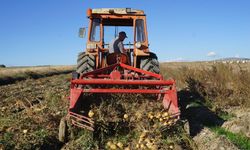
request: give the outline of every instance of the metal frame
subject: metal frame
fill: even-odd
[[[179,118],[180,112],[178,108],[177,95],[176,86],[174,80],[164,80],[162,76],[151,72],[132,67],[119,62],[110,66],[92,71],[81,75],[79,79],[71,79],[70,100],[70,106],[68,114],[71,120],[72,124],[81,128],[85,128],[89,130],[94,130],[94,123],[92,119],[82,115],[76,113],[71,111],[75,106],[78,101],[82,101],[80,97],[82,93],[126,93],[126,94],[130,93],[153,94],[158,94],[158,97],[163,97],[163,101],[162,101],[164,108],[169,111],[173,118]],[[149,87],[143,89],[133,88],[129,89],[115,88],[112,86],[112,88],[81,88],[85,85],[94,85],[93,87],[100,85],[119,85],[121,87],[123,86],[134,85]]]
[[[147,56],[151,55],[148,53],[150,52],[148,39],[148,35],[146,18],[146,14],[142,11],[138,11],[138,10],[133,13],[121,14],[101,12],[97,13],[94,10],[92,13],[92,9],[88,9],[87,11],[87,15],[89,19],[89,25],[87,39],[87,44],[91,43],[96,45],[96,49],[86,49],[86,51],[85,52],[95,56],[96,58],[96,68],[102,68],[106,66],[105,61],[105,57],[101,57],[101,55],[105,54],[108,50],[103,47],[104,43],[101,39],[103,39],[103,32],[104,32],[102,20],[105,19],[132,19],[133,23],[134,41],[133,40],[134,47],[131,53],[133,53],[133,57],[132,58],[133,62],[132,66],[136,67],[138,64],[137,59],[140,57]],[[136,36],[135,29],[135,22],[137,19],[141,19],[144,21],[144,25],[145,41],[141,42],[142,45],[141,48],[136,48],[135,43],[136,45],[135,34]],[[100,41],[90,41],[92,26],[93,19],[99,19],[101,20],[100,27]],[[110,8],[110,10],[114,10],[116,8]]]

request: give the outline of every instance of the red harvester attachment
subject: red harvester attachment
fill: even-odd
[[[159,99],[163,98],[163,105],[165,109],[167,109],[173,118],[179,118],[179,112],[177,100],[177,94],[174,80],[163,80],[162,76],[158,74],[132,67],[123,63],[117,62],[119,63],[114,64],[110,66],[92,71],[84,74],[78,79],[72,79],[71,81],[70,102],[69,115],[72,121],[72,124],[79,127],[88,129],[94,131],[94,121],[87,117],[76,113],[72,111],[77,103],[80,101],[84,101],[84,99],[80,99],[80,95],[83,93],[127,93],[127,94],[131,93],[152,94],[157,94]],[[109,88],[80,88],[82,87],[86,87],[86,85],[95,87],[98,87],[98,85],[116,85],[132,87],[131,85],[135,85],[143,87],[149,87],[147,88],[136,89],[130,88],[132,89],[113,88],[115,87]]]

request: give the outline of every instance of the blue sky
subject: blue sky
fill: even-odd
[[[55,0],[0,0],[0,64],[11,66],[55,65],[62,65],[75,64],[78,51],[84,51],[86,39],[78,38],[78,29],[83,26],[87,26],[86,9],[91,8],[129,7],[144,10],[147,15],[150,49],[158,55],[160,61],[186,60],[190,61],[201,60],[208,60],[226,57],[245,57],[250,58],[250,0],[150,0]]]

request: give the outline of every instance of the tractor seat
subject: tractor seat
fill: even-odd
[[[108,53],[107,60],[107,64],[110,65],[118,63],[118,61],[119,59],[121,63],[128,64],[129,61],[127,60],[129,59],[127,55],[123,53],[110,53],[109,55]]]

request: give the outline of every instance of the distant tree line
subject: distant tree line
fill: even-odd
[[[6,66],[2,64],[0,64],[0,68],[5,68]]]

